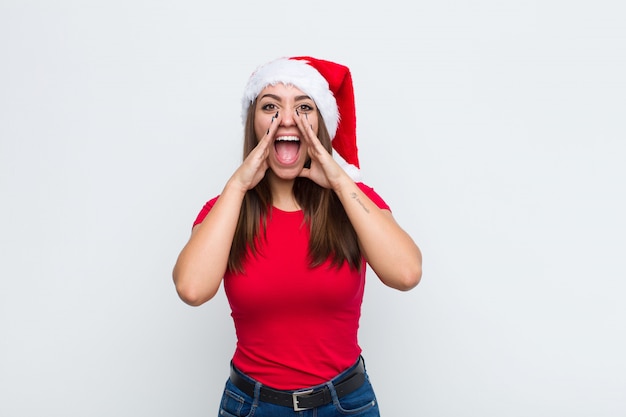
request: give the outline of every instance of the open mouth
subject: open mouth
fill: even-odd
[[[298,157],[299,153],[300,145],[300,139],[295,136],[280,136],[275,139],[274,144],[277,159],[280,163],[285,164],[290,164],[296,161]]]

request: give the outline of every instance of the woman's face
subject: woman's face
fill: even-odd
[[[283,179],[292,179],[298,176],[308,158],[307,146],[301,138],[302,134],[297,127],[295,119],[297,110],[306,123],[312,125],[314,131],[317,136],[319,123],[317,108],[313,100],[296,87],[280,83],[268,86],[261,91],[257,98],[257,103],[254,118],[254,123],[257,142],[266,134],[275,115],[279,113],[278,119],[273,123],[279,123],[268,158],[268,164],[275,175]]]

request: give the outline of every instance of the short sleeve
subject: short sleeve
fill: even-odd
[[[373,188],[366,185],[360,182],[357,182],[357,185],[367,196],[373,202],[381,209],[386,210],[391,210],[387,203],[383,200],[381,196],[376,193]]]
[[[195,226],[201,223],[205,218],[209,212],[212,208],[219,197],[220,196],[217,196],[207,202],[202,208],[197,216],[196,220],[194,221],[193,226]]]

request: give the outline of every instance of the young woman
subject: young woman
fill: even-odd
[[[196,307],[214,297],[223,279],[236,330],[237,344],[220,406],[220,416],[365,416],[379,416],[378,405],[363,362],[357,336],[365,279],[366,262],[385,285],[403,291],[413,289],[421,279],[421,253],[412,239],[395,221],[386,203],[368,186],[356,180],[359,167],[356,144],[354,96],[350,70],[342,65],[310,57],[278,58],[253,72],[244,91],[242,115],[245,123],[244,160],[228,181],[220,195],[207,202],[194,223],[190,239],[181,252],[173,271],[176,290],[183,301]]]

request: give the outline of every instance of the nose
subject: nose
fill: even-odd
[[[281,126],[287,126],[287,127],[296,125],[295,124],[294,113],[289,111],[284,111],[280,113],[282,113],[281,122]]]

